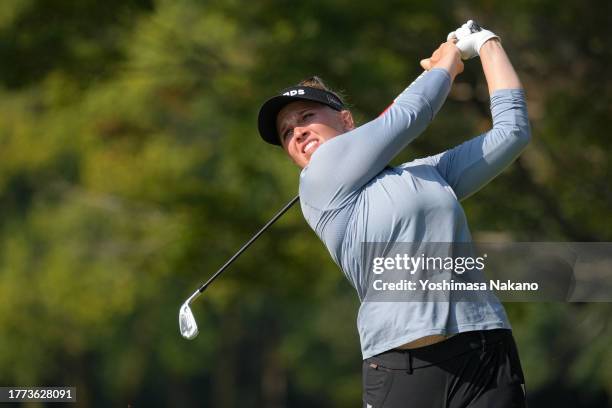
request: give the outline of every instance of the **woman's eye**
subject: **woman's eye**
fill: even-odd
[[[310,113],[305,113],[303,117],[305,119],[313,115],[313,113],[308,112]]]

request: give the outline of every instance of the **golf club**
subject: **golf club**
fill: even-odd
[[[299,200],[299,194],[289,202],[248,241],[216,272],[197,290],[184,302],[179,311],[179,327],[182,336],[187,339],[192,339],[196,337],[198,333],[198,328],[193,314],[190,308],[191,303],[228,267],[235,260],[267,229],[291,207]]]

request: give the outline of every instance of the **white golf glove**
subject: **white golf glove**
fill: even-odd
[[[487,40],[494,38],[501,40],[497,35],[490,31],[482,28],[475,22],[473,20],[469,20],[456,30],[448,34],[447,40],[456,39],[459,41],[455,44],[460,49],[462,59],[465,60],[470,59],[478,55],[481,47]]]

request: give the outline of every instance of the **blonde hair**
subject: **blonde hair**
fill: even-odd
[[[341,92],[337,92],[329,88],[320,77],[316,76],[312,76],[312,77],[305,79],[298,83],[298,86],[304,86],[322,90],[329,92],[335,95],[342,103],[348,110],[348,106],[345,102],[344,96]]]

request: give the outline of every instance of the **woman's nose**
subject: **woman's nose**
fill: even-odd
[[[294,134],[296,138],[297,141],[300,142],[306,137],[308,136],[308,129],[305,127],[295,127],[294,130]]]

